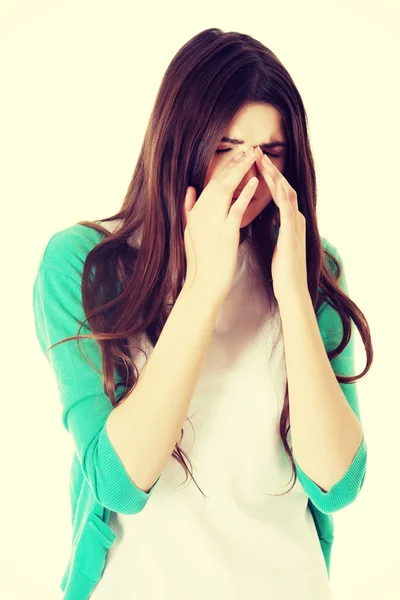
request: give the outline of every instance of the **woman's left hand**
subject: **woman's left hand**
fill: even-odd
[[[306,221],[304,216],[298,209],[297,194],[273,162],[257,147],[256,154],[256,162],[260,172],[267,183],[275,203],[278,207],[280,212],[280,227],[277,241],[272,258],[271,270],[273,281],[274,294],[279,304],[285,302],[293,300],[294,296],[309,294],[307,276],[306,247]],[[267,159],[265,165],[263,158]]]

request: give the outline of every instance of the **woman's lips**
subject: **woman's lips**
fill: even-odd
[[[253,196],[249,203],[249,204],[255,201],[257,199],[255,198],[257,197]],[[232,201],[231,204],[232,204],[237,200],[238,196],[236,197],[232,197]]]

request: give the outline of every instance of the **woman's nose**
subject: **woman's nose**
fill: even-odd
[[[251,166],[246,174],[245,178],[246,182],[250,180],[250,179],[255,176],[258,177],[261,173],[256,162],[254,162]]]

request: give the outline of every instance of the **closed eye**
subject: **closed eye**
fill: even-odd
[[[227,152],[231,151],[231,148],[226,148],[228,149],[222,149],[216,150],[216,154],[226,153]],[[279,158],[279,155],[266,152],[263,151],[263,154],[265,154],[271,157],[275,157]]]

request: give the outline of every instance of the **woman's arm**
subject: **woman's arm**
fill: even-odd
[[[124,401],[113,409],[107,419],[106,430],[110,441],[134,484],[146,492],[152,487],[161,474],[173,451],[185,419],[208,345],[219,313],[219,305],[205,299],[201,292],[194,287],[186,289],[184,285],[174,305],[156,344],[134,388]]]

